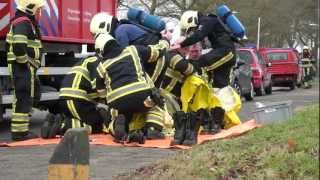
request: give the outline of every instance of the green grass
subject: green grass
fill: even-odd
[[[129,174],[118,175],[115,179],[181,179],[185,180],[198,179],[290,179],[319,179],[319,105],[314,105],[303,111],[297,113],[291,120],[286,123],[269,125],[252,131],[243,136],[237,138],[210,142],[203,145],[196,146],[189,150],[182,151],[169,159],[160,161],[153,165],[141,168]]]

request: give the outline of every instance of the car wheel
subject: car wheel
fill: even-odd
[[[265,88],[265,93],[269,95],[272,94],[272,84],[271,82],[269,86]]]
[[[262,96],[264,93],[264,88],[262,84],[260,87],[260,88],[255,89],[255,92],[257,96]]]
[[[234,88],[239,95],[240,97],[241,95],[241,88],[238,82],[239,81],[235,81],[233,85]]]
[[[294,90],[296,86],[296,83],[293,81],[290,85],[290,87],[289,85],[290,90]]]
[[[254,97],[254,88],[252,82],[251,85],[250,93],[244,95],[244,96],[247,102],[248,101],[252,101]]]

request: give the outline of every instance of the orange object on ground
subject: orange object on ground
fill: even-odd
[[[179,145],[175,146],[170,146],[170,143],[173,137],[168,137],[164,139],[160,140],[146,140],[145,144],[131,143],[127,144],[123,144],[115,143],[111,135],[98,134],[96,135],[90,135],[89,140],[90,138],[90,144],[95,145],[118,146],[137,147],[154,148],[158,148],[167,149],[172,148],[187,149],[191,147]],[[213,135],[198,135],[198,144],[201,144],[205,142],[214,140],[227,138],[239,136],[247,132],[260,126],[255,120],[251,120],[241,124],[222,131],[220,133]],[[38,139],[25,140],[27,141],[14,142],[5,144],[1,144],[1,146],[9,147],[30,146],[39,146],[43,145],[58,144],[62,138],[49,139],[45,139],[37,138]]]

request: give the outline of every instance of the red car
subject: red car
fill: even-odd
[[[273,86],[289,87],[291,90],[295,89],[296,85],[300,83],[300,79],[299,56],[298,51],[292,48],[260,48],[259,51],[264,58],[267,62],[271,63],[271,67],[268,67],[268,71],[271,73],[271,77]]]
[[[252,75],[252,82],[256,95],[260,96],[264,94],[262,93],[270,94],[272,93],[272,89],[271,74],[268,72],[267,67],[268,64],[262,59],[262,57],[256,48],[237,48],[237,53],[239,58],[244,61],[250,64],[251,65]]]

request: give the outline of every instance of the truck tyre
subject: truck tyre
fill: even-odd
[[[268,95],[272,94],[272,83],[270,83],[270,85],[265,88],[265,93]]]
[[[294,80],[290,85],[290,87],[289,85],[290,90],[294,90],[296,86],[296,84]]]

